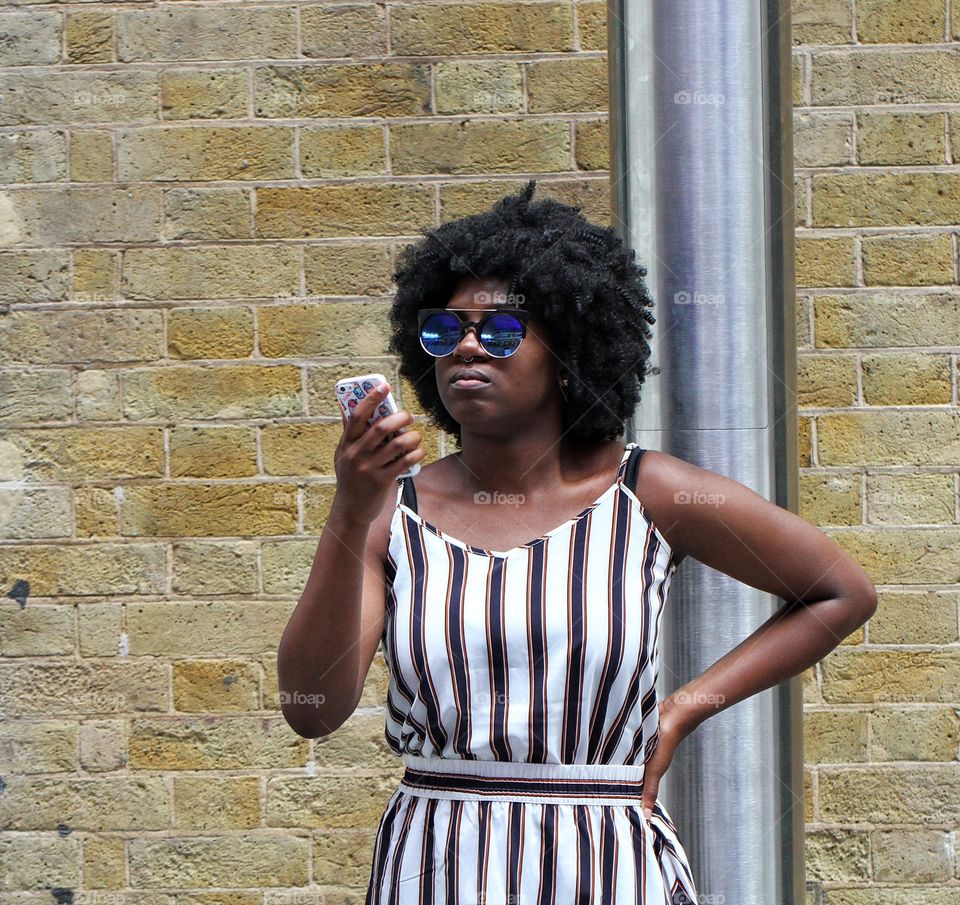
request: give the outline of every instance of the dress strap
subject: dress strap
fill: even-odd
[[[638,468],[642,457],[646,450],[637,444],[630,452],[627,461],[624,477],[624,482],[629,490],[634,491],[636,488]]]
[[[398,477],[397,480],[400,487],[398,491],[397,504],[398,506],[401,502],[406,506],[414,513],[418,512],[417,507],[416,493],[413,483],[412,477],[406,477],[404,478]]]

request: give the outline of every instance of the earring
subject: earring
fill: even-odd
[[[564,376],[558,376],[558,387],[563,398],[566,401],[568,397],[563,389],[568,385],[568,378]]]

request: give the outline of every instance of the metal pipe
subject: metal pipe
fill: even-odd
[[[656,303],[652,363],[659,371],[645,383],[643,403],[628,428],[628,438],[740,481],[783,507],[797,511],[797,451],[791,52],[788,0],[673,2],[608,0],[612,208],[614,225],[648,270],[648,284]],[[798,677],[713,715],[682,743],[659,789],[691,862],[701,901],[729,905],[804,904],[802,680]],[[665,696],[710,666],[766,620],[783,602],[688,558],[676,573],[662,623],[659,693]]]

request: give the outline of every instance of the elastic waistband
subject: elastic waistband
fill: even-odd
[[[533,803],[584,804],[640,804],[642,796],[644,765],[567,764],[517,762],[424,757],[404,754],[405,771],[400,784],[405,792],[429,798],[472,800],[522,801]]]

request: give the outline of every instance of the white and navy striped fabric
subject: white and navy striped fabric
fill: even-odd
[[[660,723],[656,690],[660,618],[678,560],[632,490],[643,449],[632,442],[625,447],[615,481],[591,506],[541,537],[506,551],[489,550],[465,543],[419,517],[412,480],[400,480],[387,557],[387,608],[382,641],[390,676],[385,733],[388,745],[406,763],[404,778],[387,803],[377,832],[366,905],[586,905],[684,905],[698,900],[689,865],[672,820],[659,800],[649,823],[641,811],[643,764],[656,747]]]

